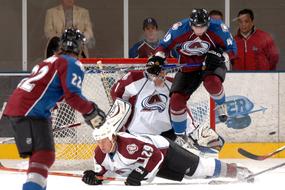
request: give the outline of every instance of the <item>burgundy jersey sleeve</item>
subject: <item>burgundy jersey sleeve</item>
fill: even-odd
[[[95,163],[101,166],[101,170],[98,175],[104,175],[107,171],[103,165],[102,167],[102,162],[103,162],[106,156],[107,155],[103,153],[99,147],[98,145],[95,150],[95,154],[94,159],[95,159]]]
[[[111,95],[114,101],[117,98],[121,98],[127,100],[129,100],[130,96],[127,95],[126,90],[127,86],[131,85],[131,84],[140,79],[144,77],[144,75],[143,71],[130,71],[116,83],[112,86],[111,91]]]

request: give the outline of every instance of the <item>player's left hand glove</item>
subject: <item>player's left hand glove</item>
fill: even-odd
[[[82,179],[83,182],[89,185],[101,185],[103,180],[101,180],[96,177],[99,174],[91,170],[87,170],[85,171],[84,171]]]
[[[84,114],[84,119],[87,124],[94,129],[94,128],[98,128],[103,125],[106,119],[106,115],[105,115],[104,111],[102,111],[94,102],[94,108],[92,112],[87,114]]]
[[[223,55],[223,50],[221,48],[218,48],[208,51],[205,59],[206,70],[214,70],[218,67],[225,66],[225,59]]]
[[[141,184],[141,181],[145,179],[144,178],[148,173],[144,167],[140,166],[139,167],[133,170],[128,176],[125,182],[125,185],[138,186],[142,185]]]

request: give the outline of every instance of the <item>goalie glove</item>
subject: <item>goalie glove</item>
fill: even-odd
[[[84,171],[82,179],[83,182],[89,185],[101,185],[103,181],[104,180],[101,180],[96,177],[99,174],[97,173],[92,170],[87,170],[85,171]]]
[[[139,166],[139,167],[133,170],[128,176],[125,182],[125,185],[138,186],[142,185],[141,184],[141,181],[144,180],[144,177],[147,176],[148,172],[147,173],[146,169],[141,166]]]
[[[98,128],[103,125],[106,119],[106,115],[105,115],[104,111],[102,111],[94,102],[94,107],[93,111],[87,114],[84,114],[83,116],[85,121],[88,125],[94,129],[94,128]]]
[[[218,67],[224,67],[225,65],[225,57],[223,55],[223,50],[221,48],[218,48],[208,51],[205,59],[206,70],[214,70]]]
[[[147,73],[152,74],[158,76],[160,73],[162,69],[162,67],[165,63],[166,58],[163,58],[159,56],[153,56],[149,58],[147,63],[146,66],[147,70],[146,68]]]

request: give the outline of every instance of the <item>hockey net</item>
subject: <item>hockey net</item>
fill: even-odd
[[[96,146],[92,137],[92,129],[83,122],[84,120],[81,114],[62,101],[52,113],[52,119],[56,148],[56,161],[52,169],[57,170],[65,169],[66,170],[78,170],[93,169],[93,158],[94,150]],[[128,71],[133,70],[143,69],[147,59],[116,59],[107,58],[103,59],[81,59],[86,72],[84,78],[82,88],[84,96],[93,101],[102,109],[107,113],[112,103],[110,95],[110,90],[113,84],[125,75]],[[188,107],[189,107],[195,120],[196,124],[207,124],[211,125],[211,115],[213,107],[208,94],[202,86],[192,95],[188,103]],[[174,76],[177,71],[177,68],[167,69],[167,75]],[[177,61],[171,58],[168,63],[174,63]]]

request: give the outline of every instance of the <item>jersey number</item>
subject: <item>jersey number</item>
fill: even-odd
[[[31,75],[33,76],[25,78],[19,83],[18,88],[22,88],[20,89],[24,90],[28,92],[31,92],[35,86],[35,82],[41,79],[48,73],[49,67],[47,65],[41,68],[40,69],[39,65],[36,65],[33,69]]]
[[[153,152],[153,148],[152,147],[148,145],[144,145],[143,150],[141,154],[144,156],[148,157],[148,158],[152,156]]]

